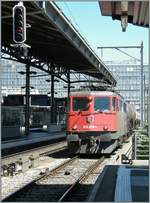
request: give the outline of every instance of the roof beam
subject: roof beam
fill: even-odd
[[[41,13],[41,11],[37,11],[33,12],[27,12],[26,15],[29,16],[33,16],[33,15]],[[10,15],[5,15],[7,16],[3,16],[0,18],[5,19],[12,18],[14,16]]]
[[[36,5],[43,10],[44,10],[44,14],[50,19],[54,26],[59,28],[60,32],[69,40],[71,44],[73,44],[76,49],[80,51],[83,55],[95,68],[99,70],[101,74],[104,74],[104,70],[106,70],[108,73],[108,79],[114,86],[116,83],[116,82],[114,78],[112,77],[111,73],[107,70],[106,65],[102,63],[102,62],[87,43],[85,40],[70,23],[65,18],[60,12],[60,10],[51,2],[44,2],[44,4],[39,4],[39,2],[35,2]],[[79,48],[79,44],[81,44],[80,46]],[[44,5],[44,7],[42,6]],[[64,29],[65,27],[65,31]],[[91,54],[92,52],[92,56]]]
[[[29,54],[34,57],[45,63],[53,63],[65,66],[69,70],[73,70],[77,71],[79,70],[83,71],[87,71],[86,74],[91,76],[97,78],[105,77],[109,84],[115,85],[116,81],[111,73],[107,69],[106,65],[102,62],[89,45],[81,35],[76,29],[70,22],[58,7],[53,3],[49,1],[42,2],[37,1],[29,2],[23,2],[28,12],[31,16],[27,14],[27,21],[31,26],[28,39],[28,43],[31,47]],[[9,46],[10,43],[13,43],[11,33],[12,18],[6,18],[11,16],[13,6],[17,3],[15,2],[4,2],[3,0],[2,5],[2,22],[2,26],[3,30],[2,35],[2,44],[5,46]],[[57,46],[45,46],[49,44],[47,43],[56,43]],[[59,43],[68,46],[63,48],[59,46]],[[24,60],[21,56],[19,60]],[[57,41],[52,37],[56,37]],[[47,44],[41,45],[46,42]],[[33,43],[37,41],[37,44]],[[15,54],[13,51],[11,54]]]

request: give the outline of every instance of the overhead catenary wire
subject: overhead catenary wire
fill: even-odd
[[[130,57],[138,61],[142,61],[141,60],[131,55],[124,51],[119,48],[114,48],[117,50]]]

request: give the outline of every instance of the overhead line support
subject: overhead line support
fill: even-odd
[[[140,62],[141,60],[141,86],[140,90],[141,88],[140,93],[141,91],[140,107],[141,121],[140,125],[141,125],[142,128],[144,124],[143,117],[144,119],[143,102],[144,104],[143,99],[143,79],[144,81],[143,76],[143,43],[142,41],[140,46],[101,46],[96,48],[101,49],[112,49],[110,48],[114,49],[118,49],[117,50],[120,51],[119,49],[121,48],[125,49],[132,48],[136,48],[140,49],[141,58]]]

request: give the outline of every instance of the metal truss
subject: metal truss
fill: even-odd
[[[66,83],[70,83],[87,82],[91,82],[98,83],[103,81],[105,84],[105,78],[101,79],[102,80],[95,79],[92,77],[94,79],[90,80],[91,76],[89,76],[90,78],[86,77],[88,76],[84,74],[79,71],[79,72],[72,71],[67,68],[60,65],[52,62],[52,63],[41,61],[37,58],[31,55],[29,50],[29,56],[27,57],[23,55],[23,51],[24,50],[20,50],[14,47],[8,46],[2,46],[1,53],[1,58],[3,59],[10,60],[21,63],[25,64],[30,64],[30,66],[34,67],[42,71],[47,73],[47,75],[51,75],[52,74],[57,78],[65,82]],[[68,78],[68,74],[74,74],[77,80],[73,81],[72,81]],[[86,80],[80,80],[80,76],[77,75],[83,75],[85,79]],[[30,76],[33,77],[39,77],[37,76]],[[22,54],[20,54],[21,52]]]
[[[30,64],[30,66],[34,67],[49,74],[49,75],[53,74],[54,76],[67,83],[67,77],[68,69],[67,69],[64,67],[55,63],[52,63],[41,61],[37,58],[34,58],[36,57],[30,55],[30,50],[28,57],[23,56],[23,53],[21,56],[20,54],[22,51],[16,48],[9,46],[3,46],[1,50],[1,58],[3,59],[10,60],[21,63],[26,64]],[[66,79],[65,79],[62,77],[63,75],[66,76]]]

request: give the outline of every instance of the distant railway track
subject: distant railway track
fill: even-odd
[[[4,165],[6,167],[13,164],[15,168],[15,164],[19,164],[23,166],[23,164],[26,164],[31,165],[31,162],[36,162],[37,158],[38,160],[40,156],[45,156],[54,153],[58,151],[65,150],[67,146],[65,141],[64,141],[53,144],[51,144],[44,146],[38,147],[31,149],[26,150],[8,155],[2,157],[1,166],[2,164],[2,170]]]
[[[62,149],[67,147],[66,146],[65,143],[66,145],[66,142],[65,141],[61,141],[63,142],[59,142],[54,144],[45,145],[47,146],[36,147],[32,149],[28,149],[20,152],[14,153],[13,153],[9,155],[2,156],[2,158],[3,160],[9,158],[19,155],[27,153],[30,153],[38,150],[40,155],[45,155],[49,153],[52,153],[62,148]],[[65,146],[60,147],[58,149],[58,144],[65,145]],[[53,149],[50,149],[51,147]],[[49,149],[47,149],[48,147]],[[50,151],[47,151],[48,150]]]
[[[31,142],[27,143],[26,144],[26,140],[27,140],[29,139],[25,139],[9,140],[9,142],[2,142],[2,153],[1,151],[2,156],[6,156],[11,155],[15,153],[19,153],[29,150],[40,147],[46,146],[52,144],[59,143],[57,142],[65,141],[65,136],[63,137],[56,137],[58,138],[52,137],[55,139],[43,140],[42,140],[39,138],[31,140],[28,140]],[[18,144],[19,141],[23,142],[25,143]],[[16,140],[17,142],[15,145]]]
[[[77,188],[80,188],[80,184],[88,178],[101,164],[104,160],[104,156],[99,159],[85,159],[79,158],[76,156],[71,159],[66,161],[58,166],[52,170],[46,173],[36,180],[31,182],[31,183],[20,189],[16,192],[12,194],[1,201],[11,202],[9,201],[16,201],[20,202],[24,201],[28,202],[33,201],[37,202],[38,201],[44,202],[42,201],[58,201],[60,202],[70,200],[70,198],[74,195]]]

